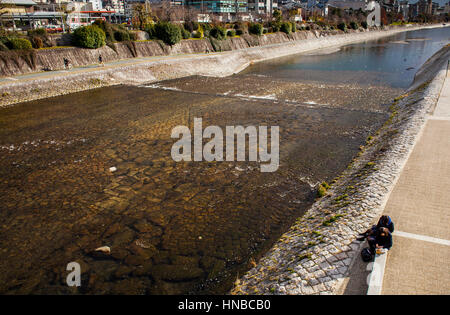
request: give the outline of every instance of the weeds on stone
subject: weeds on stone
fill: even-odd
[[[322,182],[319,186],[317,192],[317,196],[320,198],[326,195],[327,193],[327,191],[330,187],[328,183],[326,182]]]
[[[307,254],[303,254],[299,256],[298,257],[299,261],[301,261],[305,259],[310,259],[312,255],[311,253],[305,253]]]
[[[344,216],[345,215],[339,214],[337,214],[331,217],[327,220],[323,221],[322,224],[324,226],[329,226],[334,222],[338,220],[340,218]]]

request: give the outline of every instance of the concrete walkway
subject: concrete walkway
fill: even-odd
[[[394,234],[394,246],[388,253],[382,279],[381,294],[450,294],[450,145],[450,76],[448,72],[437,106],[433,114],[429,116],[422,134],[418,140],[391,194],[383,213],[390,215],[396,224],[396,230]]]

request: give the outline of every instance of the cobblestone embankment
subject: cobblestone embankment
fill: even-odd
[[[355,240],[359,233],[370,227],[381,213],[392,189],[424,125],[427,113],[432,111],[438,99],[445,78],[447,61],[450,56],[450,47],[446,46],[424,64],[416,76],[416,80],[407,93],[395,99],[392,104],[390,118],[376,134],[370,137],[344,173],[333,181],[325,196],[315,202],[309,211],[292,226],[257,264],[241,278],[236,281],[232,294],[334,294],[338,292],[354,261],[360,257],[361,243]]]

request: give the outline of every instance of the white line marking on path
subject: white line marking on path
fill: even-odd
[[[441,116],[431,116],[427,119],[432,120],[446,120],[446,121],[450,120],[450,115],[449,117]]]
[[[429,242],[438,244],[443,245],[450,246],[450,241],[448,240],[431,237],[423,235],[414,234],[400,231],[396,231],[392,234],[395,236],[398,236],[407,238],[419,240]]]

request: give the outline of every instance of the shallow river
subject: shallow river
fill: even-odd
[[[226,78],[192,77],[141,86],[116,86],[20,104],[0,110],[0,293],[111,293],[124,294],[223,293],[230,289],[232,282],[247,269],[314,201],[314,185],[324,180],[329,181],[343,171],[368,136],[376,131],[387,118],[389,105],[411,82],[415,72],[426,59],[449,41],[448,28],[404,33],[377,41],[346,46],[337,51],[327,50],[284,58],[254,65],[240,74]],[[174,162],[170,154],[174,140],[170,136],[172,128],[178,125],[193,127],[194,117],[203,118],[203,126],[215,125],[223,127],[231,125],[280,127],[280,167],[275,173],[261,173],[258,162]],[[79,289],[66,286],[67,264],[73,261],[81,263],[82,285]],[[111,254],[93,252],[99,246],[110,246]]]

